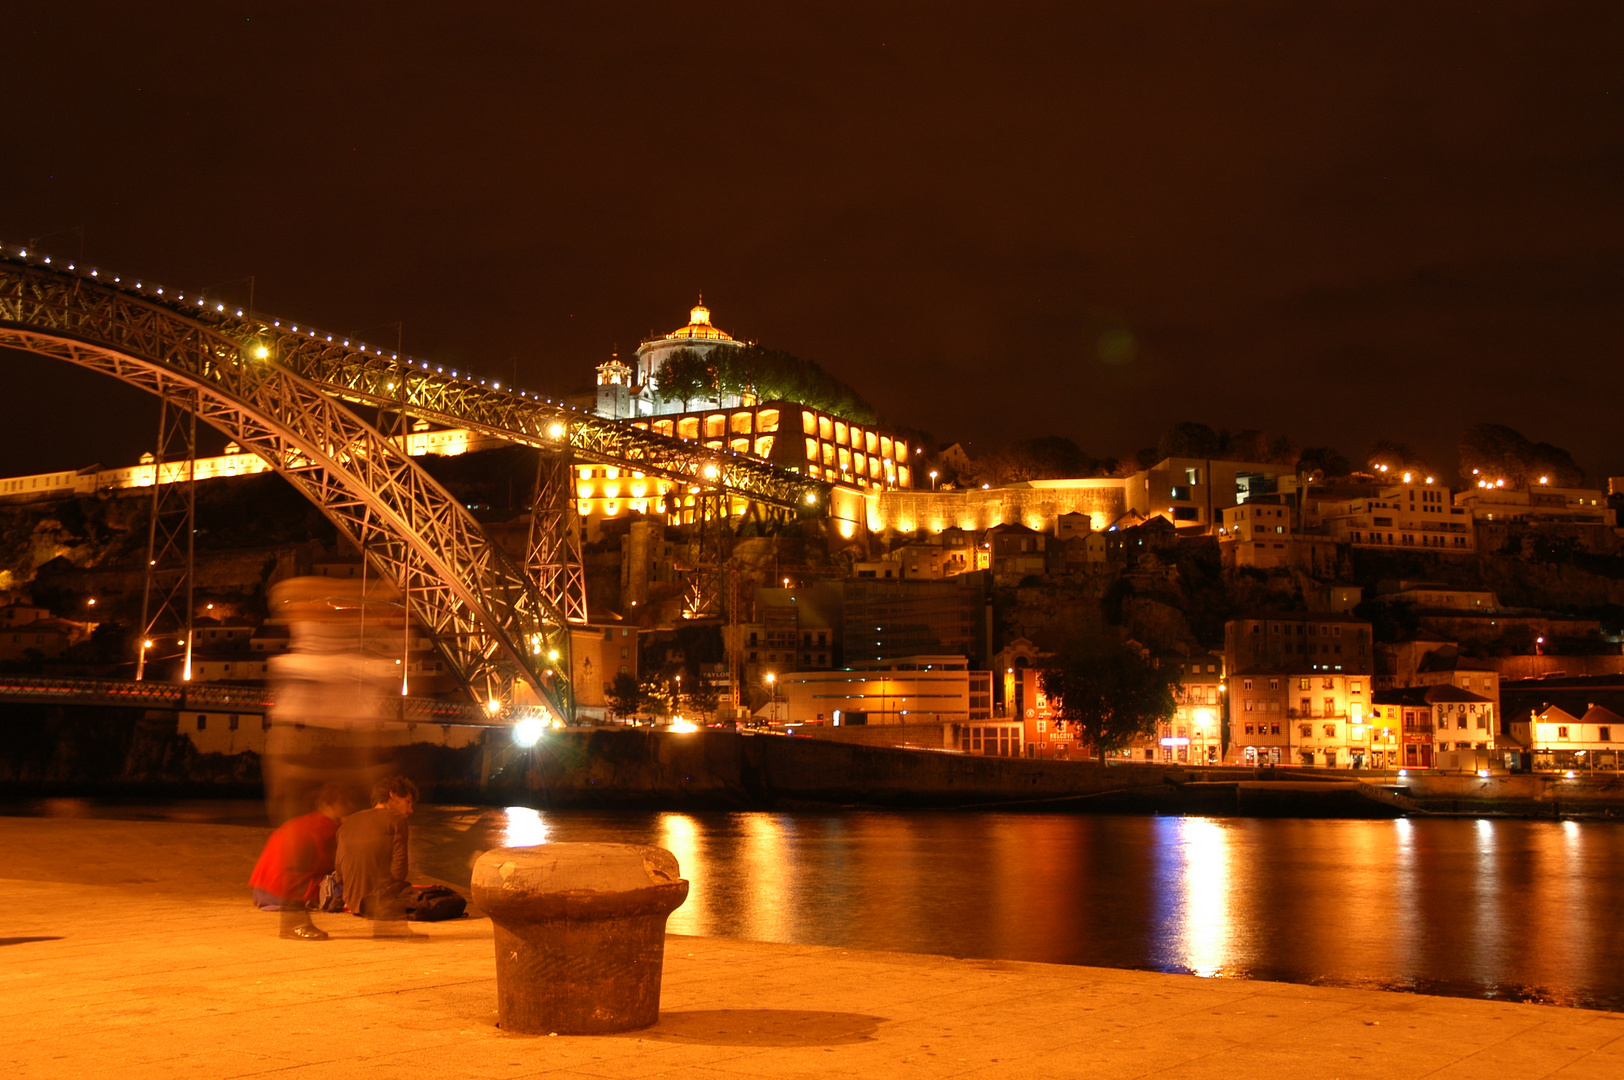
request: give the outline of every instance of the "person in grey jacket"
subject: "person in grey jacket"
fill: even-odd
[[[397,775],[381,779],[372,790],[373,807],[350,815],[338,830],[336,868],[343,887],[346,906],[352,913],[374,920],[374,934],[380,936],[412,936],[405,924],[404,894],[409,886],[408,873],[409,821],[419,794],[416,785],[406,777]]]

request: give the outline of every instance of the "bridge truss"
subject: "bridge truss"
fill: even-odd
[[[270,359],[262,340],[232,337],[157,303],[69,274],[0,263],[0,345],[66,361],[114,376],[184,408],[260,457],[312,501],[405,597],[414,617],[432,637],[450,669],[476,699],[502,706],[532,695],[562,717],[570,716],[567,621],[459,503],[406,455],[404,447],[383,435],[309,380]]]
[[[792,514],[821,517],[829,508],[830,485],[743,454],[671,438],[406,356],[301,324],[258,318],[201,294],[187,294],[0,246],[0,345],[61,359],[112,375],[189,410],[263,459],[317,505],[403,594],[461,682],[481,702],[512,703],[516,686],[526,685],[563,716],[570,715],[567,623],[586,618],[578,517],[572,511],[569,459],[606,464],[676,482],[678,491],[701,496],[733,495]],[[460,504],[407,456],[402,438],[385,436],[340,401],[480,432],[542,451],[525,569],[518,568]]]

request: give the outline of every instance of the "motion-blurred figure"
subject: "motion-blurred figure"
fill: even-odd
[[[409,819],[419,793],[415,783],[398,774],[377,782],[372,793],[373,808],[348,815],[338,833],[336,863],[349,911],[374,920],[374,935],[382,937],[418,937],[405,926],[405,893],[408,888]]]
[[[303,940],[327,940],[329,935],[314,925],[309,911],[317,906],[322,878],[333,872],[339,822],[356,808],[354,795],[341,784],[329,782],[321,786],[315,797],[315,810],[286,821],[271,834],[249,878],[254,902],[263,910],[281,911],[280,937]]]
[[[270,619],[289,625],[289,651],[269,661],[273,703],[263,768],[268,813],[273,826],[305,812],[324,784],[337,783],[362,793],[391,771],[391,731],[398,718],[404,611],[384,586],[365,590],[360,580],[307,577],[283,580],[270,589]]]

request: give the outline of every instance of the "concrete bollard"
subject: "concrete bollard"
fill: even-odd
[[[602,1034],[649,1027],[658,1020],[665,926],[669,914],[685,901],[690,884],[681,878],[677,860],[669,851],[653,846],[606,843],[552,843],[529,847],[492,849],[477,859],[472,876],[472,897],[494,922],[499,1026],[514,1033]]]

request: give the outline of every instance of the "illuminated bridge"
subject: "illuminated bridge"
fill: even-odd
[[[669,478],[698,493],[734,495],[790,513],[822,516],[829,503],[830,485],[753,457],[657,434],[312,326],[248,313],[213,297],[50,257],[15,245],[0,245],[0,346],[64,360],[111,375],[160,397],[166,416],[201,419],[259,457],[307,496],[400,592],[471,698],[498,706],[544,704],[563,717],[570,717],[568,623],[585,619],[584,583],[579,560],[579,525],[571,503],[570,458]],[[349,404],[465,428],[538,449],[542,453],[526,561],[522,567],[488,537],[472,515],[407,455],[403,442],[363,419]],[[187,438],[183,422],[161,421],[159,463],[195,453],[195,431]],[[169,540],[189,557],[191,518]]]

